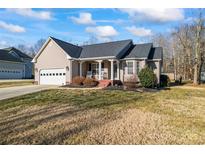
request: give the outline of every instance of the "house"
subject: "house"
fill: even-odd
[[[204,83],[205,83],[205,62],[202,66],[201,71],[201,82]]]
[[[139,44],[133,44],[133,40],[126,40],[111,42],[96,44],[80,46],[74,45],[64,41],[51,37],[48,38],[48,39],[34,58],[33,60],[35,68],[35,80],[37,84],[43,84],[60,85],[71,84],[73,77],[78,76],[93,77],[99,80],[116,80],[125,81],[134,75],[138,76],[137,75],[141,69],[147,65],[153,69],[158,79],[158,83],[160,82],[160,78],[162,62],[162,47],[153,47],[153,43]]]
[[[13,47],[9,47],[11,48],[0,49],[0,79],[19,79],[28,78],[32,78],[32,73],[33,67],[32,58],[27,55],[19,50]]]

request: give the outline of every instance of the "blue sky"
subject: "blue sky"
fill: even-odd
[[[162,33],[165,35],[175,28],[178,25],[185,22],[191,22],[194,18],[194,16],[197,11],[196,9],[0,9],[0,47],[15,46],[18,44],[25,44],[29,46],[34,44],[38,40],[42,38],[46,39],[49,35],[76,44],[81,44],[92,39],[102,42],[115,40],[132,39],[137,43],[145,41],[158,33]]]

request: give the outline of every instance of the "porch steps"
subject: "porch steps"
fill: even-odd
[[[109,86],[110,84],[111,86],[111,80],[100,80],[98,86],[98,87],[105,88]]]

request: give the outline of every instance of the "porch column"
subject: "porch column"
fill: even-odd
[[[103,74],[101,73],[102,71],[101,67],[102,69],[102,60],[100,60],[98,61],[99,65],[99,69],[98,67],[99,72],[98,76],[98,80],[102,80],[101,75]]]
[[[117,79],[120,80],[120,67],[119,66],[120,62],[119,61],[115,61],[117,62]]]
[[[114,60],[110,60],[111,64],[111,80],[113,80],[114,70]]]
[[[80,62],[80,77],[82,77],[82,66],[83,62],[81,60]]]

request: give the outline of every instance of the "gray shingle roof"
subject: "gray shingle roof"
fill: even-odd
[[[163,48],[161,47],[153,47],[150,52],[148,58],[149,59],[162,59],[163,57]]]
[[[12,51],[16,53],[19,57],[23,58],[27,58],[32,59],[31,57],[17,49],[13,47],[9,47],[11,48],[7,48],[3,49],[9,51],[7,52],[12,52]]]
[[[74,58],[78,58],[80,56],[82,48],[80,47],[69,43],[55,38],[53,37],[49,37],[56,42],[68,55]]]
[[[8,61],[17,62],[22,62],[21,59],[16,57],[11,54],[6,50],[0,49],[0,60]]]
[[[148,58],[148,56],[153,45],[152,43],[148,43],[144,44],[138,44],[134,45],[133,49],[124,57],[122,58]]]
[[[84,58],[99,57],[106,57],[110,56],[118,58],[128,50],[127,47],[132,44],[132,40],[121,40],[123,41],[119,41],[104,43],[96,44],[81,46],[83,49],[81,53],[80,58]]]
[[[120,59],[127,58],[136,58],[155,59],[162,59],[162,47],[158,47],[154,48],[152,43],[139,44],[133,45],[133,43],[131,39],[112,42],[103,43],[88,45],[80,46],[74,45],[64,41],[57,39],[53,37],[49,37],[53,40],[69,55],[74,58],[86,58],[105,57],[111,57]]]

